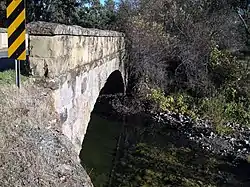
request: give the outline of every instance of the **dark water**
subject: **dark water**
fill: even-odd
[[[118,98],[114,95],[124,94],[124,85],[122,76],[120,71],[114,71],[109,77],[106,82],[100,93],[91,116],[91,119],[88,125],[87,133],[86,134],[82,145],[82,149],[80,155],[81,163],[84,167],[88,173],[91,178],[93,184],[97,187],[109,186],[110,180],[115,164],[115,159],[117,155],[117,146],[120,134],[121,134],[123,123],[117,121],[121,121],[113,108],[112,104],[113,98]],[[109,97],[106,98],[106,96],[111,96],[111,98]]]
[[[90,123],[89,123],[85,139],[84,138],[83,147],[80,156],[82,163],[90,177],[95,187],[101,187],[108,185],[111,172],[115,158],[116,154],[116,149],[119,137],[122,127],[122,123],[110,119],[97,114],[98,113],[92,113]]]
[[[168,124],[157,123],[137,114],[131,117],[131,120],[126,120],[126,123],[119,122],[113,117],[107,117],[110,115],[100,115],[100,110],[109,108],[103,104],[98,113],[93,112],[91,118],[83,145],[82,151],[80,155],[83,165],[91,178],[95,187],[114,186],[169,186],[190,187],[194,186],[205,187],[213,187],[217,186],[226,187],[236,187],[240,186],[245,187],[250,187],[249,168],[249,163],[243,162],[235,163],[229,158],[217,155],[202,149],[201,146],[190,140],[182,132]],[[120,151],[124,153],[119,155],[119,160],[115,165],[116,151],[118,141],[121,131],[123,131],[123,135],[120,145],[124,143]],[[110,185],[110,174],[116,165],[111,185]],[[147,173],[150,169],[151,173]]]

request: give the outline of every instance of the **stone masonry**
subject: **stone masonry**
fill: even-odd
[[[124,67],[125,46],[124,35],[118,32],[93,29],[87,29],[77,26],[69,26],[51,23],[41,22],[35,22],[28,25],[29,36],[30,62],[33,75],[40,77],[44,76],[56,85],[55,89],[53,92],[55,109],[60,116],[62,133],[66,135],[72,142],[75,146],[78,153],[80,153],[81,147],[87,128],[93,108],[101,90],[112,72],[119,70],[124,80],[124,85],[126,85],[126,75]]]

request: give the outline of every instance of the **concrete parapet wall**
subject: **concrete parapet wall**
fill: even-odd
[[[48,70],[48,77],[55,77],[67,72],[80,66],[80,67],[87,64],[91,64],[99,60],[115,54],[125,49],[124,35],[121,33],[113,31],[106,31],[94,29],[87,29],[77,26],[70,26],[40,22],[36,22],[28,25],[28,28],[30,36],[30,57],[31,67],[34,75],[40,76],[44,76]]]

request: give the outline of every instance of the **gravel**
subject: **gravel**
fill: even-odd
[[[224,156],[229,156],[235,159],[245,159],[249,156],[250,148],[250,127],[245,126],[240,124],[230,123],[224,124],[225,127],[232,129],[232,133],[225,133],[225,134],[217,132],[214,125],[209,121],[200,119],[194,120],[187,116],[180,114],[172,112],[166,112],[164,113],[153,114],[153,119],[158,122],[162,123],[167,124],[169,128],[175,128],[187,136],[189,140],[191,140],[197,143],[205,150],[211,151],[213,153]]]

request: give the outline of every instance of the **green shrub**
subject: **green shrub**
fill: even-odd
[[[224,111],[225,100],[223,96],[221,94],[220,96],[212,98],[207,98],[201,99],[198,110],[199,110],[198,114],[204,118],[207,118],[211,120],[217,125],[222,124],[224,121],[223,115]]]
[[[156,89],[151,89],[151,94],[148,95],[148,98],[151,102],[152,100],[152,105],[155,106],[154,109],[162,111],[166,111],[167,110],[179,113],[184,114],[190,115],[191,117],[195,118],[195,112],[190,109],[192,108],[190,103],[192,100],[193,99],[189,96],[184,94],[177,93],[179,94],[174,94],[166,96],[165,97],[165,93],[160,89],[158,88]]]
[[[16,72],[13,70],[7,70],[9,71],[0,72],[0,85],[10,85],[15,84],[16,78]],[[20,80],[21,78],[21,82],[23,82],[27,80],[29,78],[25,76],[23,76],[21,74]]]
[[[209,73],[213,83],[219,88],[222,86],[224,86],[229,83],[233,81],[236,81],[240,76],[240,65],[234,56],[232,56],[229,52],[220,50],[216,47],[212,47],[211,53],[210,56],[209,67],[210,73]]]
[[[218,131],[224,133],[228,131],[227,129],[221,130],[224,127],[222,125],[227,122],[231,122],[238,123],[244,125],[250,125],[250,111],[249,98],[244,97],[239,94],[236,88],[232,86],[228,86],[227,88],[220,91],[214,97],[197,99],[198,101],[194,98],[184,93],[178,93],[165,96],[165,94],[162,90],[158,88],[154,89],[150,89],[150,93],[147,98],[150,102],[154,110],[163,111],[167,111],[167,110],[191,116],[194,120],[198,116],[209,119],[218,127]]]
[[[174,102],[173,98],[169,98],[165,97],[165,93],[161,90],[159,88],[155,89],[151,89],[151,93],[148,95],[148,99],[153,102],[153,105],[154,103],[157,110],[165,111],[170,108],[172,107],[170,106],[172,106]]]
[[[220,124],[215,126],[217,127],[215,129],[218,134],[223,135],[228,135],[233,133],[234,131],[231,127],[223,125],[224,124]]]
[[[212,98],[206,98],[201,100],[199,110],[199,114],[203,117],[208,118],[213,121],[216,125],[223,125],[224,122],[232,122],[241,124],[246,125],[250,125],[250,114],[249,107],[245,107],[243,103],[242,102],[238,102],[238,103],[234,101],[228,102],[226,100],[226,96],[220,94],[220,95],[217,96]]]
[[[236,99],[236,94],[237,94],[235,89],[230,87],[213,97],[207,98],[203,98],[196,102],[195,99],[183,93],[173,94],[166,96],[164,92],[158,88],[156,89],[151,89],[151,93],[147,96],[155,110],[163,111],[167,111],[167,110],[191,116],[192,118],[196,118],[198,116],[209,119],[218,127],[218,133],[225,133],[229,130],[227,129],[220,130],[225,122],[232,122],[241,124],[246,125],[250,125],[250,108],[248,103],[239,101]]]
[[[250,113],[249,108],[250,107],[246,108],[243,103],[242,103],[230,102],[232,103],[227,103],[225,109],[224,115],[227,120],[228,118],[228,121],[238,123],[244,125],[250,125]]]

